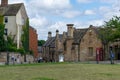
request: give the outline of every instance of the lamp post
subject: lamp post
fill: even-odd
[[[7,39],[8,31],[9,30],[5,29],[4,32],[5,37],[6,45],[7,56],[7,60],[6,65],[9,65],[9,58],[8,45],[8,40]]]

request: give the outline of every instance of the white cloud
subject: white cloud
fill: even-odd
[[[62,14],[63,16],[64,17],[69,18],[73,18],[79,16],[81,14],[80,11],[66,11]]]
[[[70,5],[70,0],[32,0],[29,2],[33,7],[37,7],[43,9],[41,8],[49,10],[50,9],[61,9],[68,8],[72,5]],[[35,5],[34,6],[34,4],[35,4]]]
[[[93,21],[88,21],[87,24],[90,25],[100,26],[104,24],[104,21],[102,20],[91,20]]]
[[[120,17],[120,11],[119,13],[120,5],[120,0],[76,0],[77,2],[81,4],[86,3],[92,3],[93,1],[100,2],[107,4],[109,4],[105,6],[105,5],[100,7],[99,9],[93,10],[89,9],[90,4],[89,6],[88,4],[88,9],[84,10],[85,11],[83,16],[82,17],[85,17],[87,15],[91,15],[97,14],[98,15],[96,16],[101,16],[102,18],[94,20],[87,21],[87,17],[86,19],[83,19],[85,21],[82,21],[82,18],[79,21],[78,18],[73,20],[73,19],[70,21],[72,22],[65,22],[61,20],[60,21],[58,20],[60,17],[64,17],[67,21],[67,18],[74,18],[79,17],[81,14],[81,12],[76,10],[75,9],[73,6],[77,7],[73,3],[72,5],[70,0],[9,0],[9,3],[24,3],[26,7],[28,16],[29,16],[30,20],[30,25],[34,27],[37,31],[39,39],[47,39],[48,30],[49,31],[53,32],[53,35],[55,35],[55,32],[57,28],[60,32],[61,34],[63,31],[67,31],[66,23],[71,23],[75,24],[75,27],[78,28],[85,28],[90,26],[88,25],[93,25],[98,26],[103,25],[103,21],[110,19],[114,15],[119,15]],[[54,17],[56,17],[57,15],[57,21],[54,20]],[[51,18],[50,15],[51,16],[53,16],[52,20]],[[110,4],[112,6],[107,6]],[[96,15],[94,16],[95,17]]]
[[[45,17],[37,16],[35,17],[30,19],[30,24],[36,27],[41,26],[46,26],[48,23],[47,19]]]
[[[120,10],[119,12],[120,8],[120,0],[113,0],[115,1],[111,0],[109,1],[111,2],[108,1],[110,5],[111,3],[111,6],[102,6],[99,8],[99,12],[102,17],[103,17],[105,21],[110,19],[114,16],[120,16]],[[107,0],[100,0],[104,2],[106,1],[107,4]]]
[[[48,26],[49,22],[48,21],[45,17],[39,16],[35,16],[35,17],[30,19],[30,25],[36,29],[38,34],[38,39],[46,39],[47,31]]]
[[[32,17],[36,14],[46,15],[44,14],[48,15],[59,16],[57,15],[62,16],[63,16],[63,13],[67,10],[73,9],[72,8],[72,4],[71,6],[70,0],[31,0],[27,3],[28,5],[27,6],[28,14]],[[77,13],[72,14],[74,15]],[[33,6],[28,6],[31,5]]]
[[[60,21],[56,22],[49,27],[49,31],[50,30],[54,32],[56,31],[54,30],[58,30],[56,29],[60,30],[60,34],[61,33],[64,31],[66,31],[66,22],[65,22]]]
[[[94,0],[77,0],[77,2],[82,3],[89,3],[93,1]]]
[[[87,15],[92,15],[96,13],[92,10],[86,10],[84,14]]]

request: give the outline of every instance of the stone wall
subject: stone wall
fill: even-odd
[[[96,60],[96,48],[102,48],[102,44],[100,39],[98,37],[96,33],[93,28],[90,28],[86,33],[82,39],[80,45],[80,60],[83,61],[87,61],[88,59],[88,61],[92,60]],[[90,55],[89,53],[89,49],[90,47],[93,48],[93,55]]]
[[[9,53],[9,60],[10,64],[19,64],[24,63],[24,56],[21,56],[21,54],[12,52],[13,53]],[[0,52],[0,63],[6,63],[7,61],[7,53],[5,52]],[[26,55],[26,58],[27,62],[25,63],[30,63],[28,62],[33,63],[34,61],[34,60],[33,56],[29,55]]]

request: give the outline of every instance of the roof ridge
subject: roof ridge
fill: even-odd
[[[25,3],[14,3],[12,4],[8,4],[8,6],[11,5],[23,4]]]

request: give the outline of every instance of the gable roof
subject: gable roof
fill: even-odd
[[[62,34],[58,34],[60,42],[61,40],[62,42],[63,35]]]
[[[16,15],[23,4],[24,3],[19,3],[17,4],[10,4],[7,6],[2,6],[4,7],[0,6],[0,15],[9,16],[16,16]]]
[[[55,37],[52,37],[48,39],[43,46],[44,47],[55,47]]]
[[[73,34],[74,39],[73,43],[76,44],[80,43],[79,42],[83,37],[87,31],[89,29],[75,29],[75,30]]]

